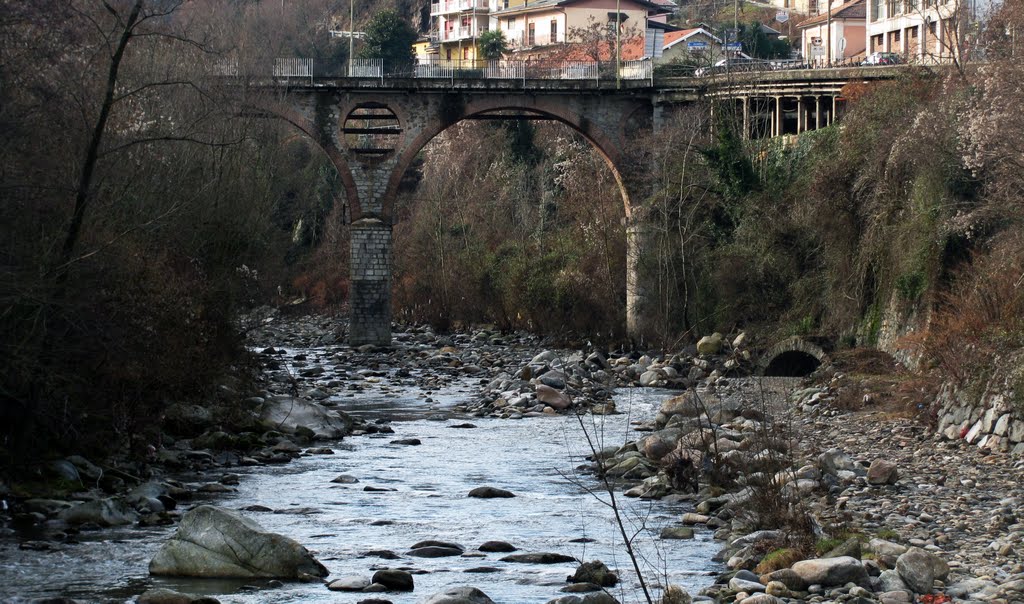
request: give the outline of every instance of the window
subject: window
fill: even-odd
[[[884,17],[882,14],[883,8],[883,4],[882,0],[872,0],[872,21],[876,21]]]
[[[899,43],[901,40],[901,32],[902,31],[898,30],[894,32],[893,33],[893,42]]]
[[[902,4],[899,0],[887,0],[887,4],[886,17],[892,17],[901,14]]]
[[[503,8],[505,9],[509,8],[509,0],[503,0]]]
[[[462,50],[462,59],[467,61],[470,57],[469,56],[470,47],[463,47]]]
[[[553,44],[558,41],[558,24],[557,20],[552,20],[550,23],[550,38],[549,42]]]
[[[534,46],[536,43],[535,28],[535,24],[532,22],[528,24],[527,41],[527,46]]]

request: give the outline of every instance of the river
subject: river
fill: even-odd
[[[211,501],[228,508],[262,505],[273,512],[245,512],[266,528],[293,538],[311,549],[334,577],[349,575],[371,576],[374,570],[390,566],[415,569],[415,593],[384,595],[395,604],[412,604],[451,585],[477,586],[500,604],[543,603],[557,597],[576,564],[535,565],[500,562],[501,554],[481,554],[475,549],[486,540],[509,541],[522,552],[559,552],[584,560],[600,559],[625,579],[611,591],[623,604],[643,600],[609,505],[594,476],[576,471],[589,451],[583,428],[575,416],[529,417],[519,420],[459,416],[451,407],[470,396],[479,380],[460,379],[429,393],[413,387],[368,389],[335,399],[339,409],[367,419],[387,419],[396,433],[350,437],[330,445],[335,454],[306,456],[283,466],[260,466],[228,469],[242,477],[235,491]],[[169,528],[125,528],[81,534],[79,544],[55,544],[51,551],[18,550],[17,535],[0,539],[0,597],[10,600],[63,596],[90,602],[126,602],[149,586],[214,595],[223,603],[292,602],[358,602],[370,595],[332,592],[320,584],[160,579],[148,577],[147,562],[173,529]],[[719,567],[709,561],[718,548],[708,531],[698,530],[694,541],[661,541],[656,534],[688,508],[683,504],[628,499],[618,493],[617,499],[636,543],[649,584],[678,583],[696,593]],[[584,417],[584,426],[600,447],[635,438],[629,422],[652,417],[667,391],[621,388],[615,398],[622,415]],[[468,554],[452,558],[416,558],[403,556],[414,543],[430,539],[460,543]],[[471,488],[486,485],[513,491],[514,499],[479,499],[466,497]],[[402,557],[394,561],[367,554],[370,550],[389,550]],[[330,482],[341,473],[359,480],[349,485]],[[419,438],[419,446],[394,444],[395,439]],[[366,486],[392,490],[366,491]]]

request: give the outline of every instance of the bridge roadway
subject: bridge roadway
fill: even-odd
[[[640,339],[648,329],[644,321],[645,289],[640,281],[644,228],[640,203],[647,195],[633,183],[639,181],[626,171],[624,148],[642,131],[658,128],[666,113],[704,98],[739,104],[746,138],[798,133],[832,124],[841,110],[841,89],[849,83],[893,79],[908,68],[901,66],[744,72],[697,78],[691,77],[608,80],[448,78],[275,77],[246,81],[251,108],[287,120],[312,138],[329,156],[344,184],[351,222],[350,229],[350,344],[390,344],[390,297],[392,208],[400,180],[422,148],[451,125],[466,119],[546,119],[564,122],[590,141],[612,170],[623,200],[628,246],[626,320],[628,333]]]

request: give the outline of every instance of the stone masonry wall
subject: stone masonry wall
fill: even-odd
[[[1001,359],[993,375],[982,388],[958,387],[948,383],[943,386],[938,398],[938,431],[948,439],[964,439],[969,443],[988,450],[1006,452],[1016,456],[1024,456],[1024,392],[1020,392],[1024,386],[1024,368],[1021,364],[1024,355],[1018,355],[1013,360]]]
[[[350,225],[351,254],[350,267],[351,284],[349,342],[353,346],[368,344],[385,346],[391,343],[390,305],[391,253],[392,230],[390,225],[375,217],[356,221]]]

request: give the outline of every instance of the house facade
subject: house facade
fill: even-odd
[[[661,63],[705,63],[710,64],[722,54],[722,40],[702,27],[681,30],[664,33],[664,39],[662,56],[657,60]]]
[[[863,58],[866,52],[866,4],[871,0],[851,0],[851,1],[831,7],[831,20],[827,13],[816,15],[800,23],[798,27],[801,31],[801,53],[805,60],[813,64],[825,64],[830,60],[836,62],[848,61]]]
[[[622,43],[622,59],[640,58],[644,57],[644,40],[655,35],[656,27],[648,23],[662,23],[675,6],[671,0],[443,0],[431,4],[431,21],[430,44],[426,52],[443,60],[477,60],[477,40],[482,33],[489,30],[503,31],[511,52],[550,52],[550,47],[571,42],[601,44],[598,38],[606,40],[613,38],[616,27]]]
[[[868,52],[892,52],[902,55],[906,60],[925,63],[948,61],[959,49],[960,45],[958,28],[963,26],[967,18],[967,4],[961,0],[867,0],[867,22]]]

